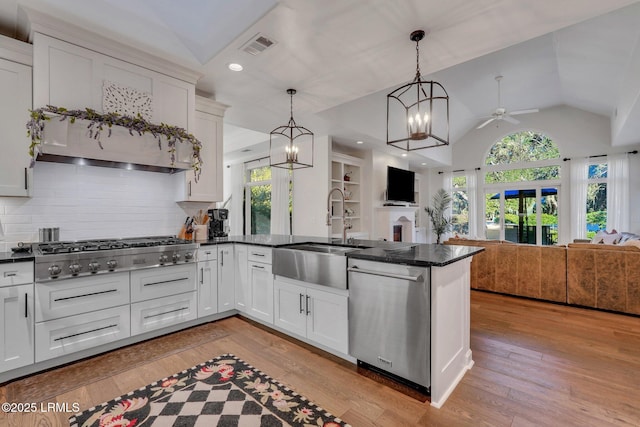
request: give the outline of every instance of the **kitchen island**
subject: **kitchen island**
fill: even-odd
[[[349,262],[348,296],[348,346],[346,352],[362,366],[381,371],[420,390],[430,392],[432,406],[440,407],[473,363],[470,341],[470,264],[473,255],[482,251],[482,248],[458,246],[365,240],[354,240],[347,242],[337,239],[301,236],[255,235],[230,237],[223,241],[252,245],[293,249],[315,244],[354,248],[343,253]],[[291,319],[295,314],[289,318],[280,319],[280,323],[301,334]],[[300,270],[309,264],[306,260],[295,266],[297,283],[304,286],[299,276]],[[294,297],[305,294],[299,286],[292,293]],[[277,328],[279,316],[276,312],[274,324]],[[277,289],[279,276],[275,276]],[[407,276],[417,279],[407,281]]]

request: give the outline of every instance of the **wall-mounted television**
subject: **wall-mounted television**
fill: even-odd
[[[406,170],[388,166],[387,173],[387,193],[386,197],[387,201],[391,203],[395,202],[410,203],[415,203],[414,196],[415,174],[413,171]]]

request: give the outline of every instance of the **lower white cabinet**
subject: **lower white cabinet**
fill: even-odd
[[[130,333],[130,305],[121,306],[49,321],[36,323],[35,330],[35,361],[39,362],[56,357],[65,355],[129,337]]]
[[[0,299],[2,303],[2,308],[0,320],[0,373],[34,363],[34,323],[33,300],[33,283],[16,286],[0,287]]]
[[[131,335],[135,335],[169,326],[196,319],[197,317],[197,293],[195,291],[131,304]]]
[[[130,303],[129,288],[129,272],[118,273],[90,276],[79,279],[75,278],[63,280],[55,280],[36,284],[35,292],[36,322],[40,322],[122,305]]]
[[[274,324],[281,328],[345,354],[348,354],[348,298],[347,294],[341,294],[320,290],[313,287],[304,286],[303,282],[296,282],[276,277],[274,284]]]
[[[188,264],[172,265],[159,268],[151,268],[131,271],[130,275],[131,285],[131,302],[136,302],[196,290],[196,266],[192,263]]]
[[[248,246],[236,244],[234,249],[235,253],[235,308],[241,312],[248,313],[249,284],[248,275]]]
[[[271,264],[255,262],[249,262],[248,269],[249,293],[249,301],[248,314],[269,324],[273,324],[273,289],[274,283]]]
[[[197,317],[199,318],[214,314],[218,312],[217,260],[201,261],[197,263],[198,271],[198,298]]]
[[[218,312],[223,312],[234,309],[235,305],[235,281],[234,244],[223,244],[217,246],[218,270]]]

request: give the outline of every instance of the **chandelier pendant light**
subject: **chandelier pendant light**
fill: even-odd
[[[416,43],[416,74],[413,81],[398,88],[387,95],[387,144],[407,151],[411,151],[440,146],[449,145],[449,95],[439,82],[422,80],[419,64],[419,42],[425,37],[425,32],[421,30],[411,32],[410,39]]]
[[[291,97],[290,106],[291,112],[289,121],[286,125],[275,128],[270,134],[270,166],[275,167],[289,169],[298,169],[302,168],[313,167],[313,152],[314,134],[306,128],[296,124],[293,118],[293,97],[296,93],[296,89],[288,89],[287,92]]]

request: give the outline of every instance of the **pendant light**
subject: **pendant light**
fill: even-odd
[[[270,166],[288,169],[297,169],[309,167],[313,167],[313,150],[314,134],[306,128],[297,125],[293,118],[293,97],[296,93],[296,89],[286,89],[291,98],[290,105],[291,110],[290,119],[287,125],[278,127],[270,132]]]
[[[416,43],[416,74],[413,81],[398,88],[387,95],[387,144],[407,151],[411,151],[440,146],[449,145],[449,97],[443,86],[439,82],[422,80],[419,65],[419,42],[424,38],[425,33],[422,29],[411,32],[410,39]]]

